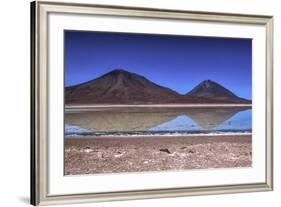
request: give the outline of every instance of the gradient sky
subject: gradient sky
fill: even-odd
[[[124,33],[100,32],[72,31],[65,31],[65,85],[68,86],[84,82],[98,77],[114,69],[122,69],[139,74],[160,85],[171,88],[181,94],[185,94],[202,81],[208,79],[210,79],[222,85],[239,96],[248,99],[252,98],[252,39],[224,38],[202,37],[169,35],[134,34]]]

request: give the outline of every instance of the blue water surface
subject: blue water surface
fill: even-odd
[[[150,123],[151,119],[147,116],[143,116],[137,123],[132,123],[138,112],[134,112],[126,113],[126,119],[124,118],[124,114],[119,113],[110,114],[107,118],[113,128],[104,131],[104,125],[98,125],[101,123],[95,123],[103,121],[104,113],[89,112],[87,116],[87,121],[83,121],[84,119],[80,117],[79,113],[75,113],[75,118],[72,117],[72,122],[76,123],[75,120],[80,120],[77,125],[68,122],[66,118],[65,133],[66,136],[82,136],[93,135],[97,136],[108,135],[140,135],[173,134],[183,134],[210,133],[214,134],[227,133],[251,133],[252,129],[252,109],[247,109],[239,110],[223,109],[209,110],[203,109],[202,111],[198,110],[194,113],[185,113],[175,113],[174,117],[150,127],[149,127],[144,130],[141,124]],[[94,123],[93,125],[97,128],[89,128],[89,123]],[[167,113],[165,112],[156,112],[159,113]],[[157,116],[153,114],[150,116]],[[85,115],[85,111],[84,113],[83,118]],[[115,119],[116,121],[111,121]]]

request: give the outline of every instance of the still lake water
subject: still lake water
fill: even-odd
[[[219,107],[221,108],[209,107],[200,108],[198,107],[162,107],[131,107],[127,108],[119,107],[113,107],[109,108],[95,108],[78,110],[74,109],[66,110],[65,115],[65,136],[83,136],[92,135],[96,136],[109,135],[150,135],[201,134],[212,134],[235,133],[251,133],[252,129],[252,110],[248,107]]]

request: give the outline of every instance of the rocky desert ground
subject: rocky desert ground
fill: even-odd
[[[173,170],[203,169],[218,168],[251,167],[252,161],[252,148],[251,135],[227,135],[223,136],[188,136],[166,137],[145,136],[135,137],[68,137],[65,138],[65,175],[80,175],[85,174],[108,173],[137,172]]]

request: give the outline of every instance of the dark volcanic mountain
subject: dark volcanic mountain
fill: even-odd
[[[225,88],[219,84],[213,81],[209,80],[205,80],[192,89],[192,90],[185,95],[188,97],[197,97],[211,99],[219,100],[223,101],[224,100],[227,102],[234,102],[251,103],[251,101],[241,98],[237,96],[229,90]]]
[[[65,90],[65,102],[67,105],[78,104],[156,104],[179,103],[250,103],[250,101],[240,98],[220,85],[210,80],[202,82],[186,95],[181,95],[170,89],[156,84],[142,76],[120,69],[116,69],[96,79],[80,84],[68,87]]]
[[[210,80],[206,80],[202,82],[194,88],[188,93],[186,94],[188,95],[200,97],[206,97],[210,98],[215,97],[223,97],[234,98],[238,98],[235,94],[230,91],[217,83]]]
[[[65,95],[66,103],[100,103],[123,104],[139,104],[166,103],[170,103],[175,102],[178,97],[177,93],[171,89],[160,86],[150,81],[144,77],[124,70],[118,69],[119,70],[114,70],[96,79],[77,85],[66,88]]]

